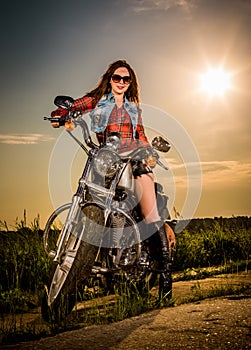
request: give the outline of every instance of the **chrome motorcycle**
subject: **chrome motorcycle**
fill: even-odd
[[[52,213],[47,222],[44,230],[43,239],[45,251],[53,262],[53,266],[50,279],[45,289],[42,305],[42,316],[47,321],[60,321],[71,312],[77,300],[78,292],[83,286],[88,288],[94,279],[99,280],[104,289],[111,292],[121,278],[136,285],[140,292],[149,291],[155,285],[159,272],[159,257],[161,249],[158,236],[148,231],[140,210],[139,204],[134,192],[133,166],[137,166],[138,162],[147,163],[151,159],[151,167],[158,165],[167,170],[169,169],[159,160],[158,151],[167,152],[170,148],[170,144],[161,137],[154,137],[150,147],[139,147],[125,156],[119,155],[120,138],[118,134],[113,133],[107,137],[105,144],[97,145],[92,141],[87,124],[79,112],[70,111],[74,101],[71,97],[63,96],[57,96],[54,102],[57,106],[67,110],[67,116],[60,118],[54,118],[44,117],[44,119],[64,125],[80,127],[83,134],[84,143],[79,141],[72,132],[66,129],[68,133],[79,145],[88,156],[76,192],[73,196],[72,201],[59,207]],[[162,219],[171,225],[175,225],[175,220],[171,221],[167,206],[168,197],[164,194],[162,185],[155,183],[156,195],[159,213]],[[169,299],[172,294],[171,261],[170,251],[170,283]],[[64,221],[61,228],[58,223]],[[154,158],[156,165],[152,164]]]

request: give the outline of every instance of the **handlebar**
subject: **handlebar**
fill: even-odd
[[[54,117],[44,117],[44,120],[48,120],[52,123],[59,123],[59,126],[63,126],[69,121],[73,122],[76,126],[76,124],[80,125],[82,130],[83,136],[85,142],[90,148],[95,149],[99,148],[92,140],[90,135],[88,126],[86,122],[82,119],[78,118],[81,114],[81,112],[77,111],[73,112],[69,111],[69,112],[66,116],[58,117],[60,118]],[[79,140],[77,140],[75,136],[74,137],[70,130],[66,130],[82,148],[88,153],[88,151]]]
[[[79,111],[74,111],[68,110],[68,114],[64,115],[66,116],[58,117],[46,117],[45,115],[44,120],[45,120],[51,121],[49,122],[53,123],[59,123],[60,126],[64,126],[67,121],[72,121],[76,119],[80,116],[81,116],[81,112]]]
[[[59,123],[60,126],[64,126],[65,122],[67,121],[65,117],[61,117],[57,118],[47,117],[45,115],[44,120],[47,120],[51,122],[52,123]]]
[[[79,111],[71,111],[72,103],[71,98],[66,99],[66,97],[61,97],[59,96],[54,100],[58,103],[54,103],[61,107],[63,106],[69,112],[65,116],[59,117],[44,117],[44,120],[48,120],[52,123],[57,123],[61,126],[63,126],[68,122],[72,122],[76,125],[80,125],[83,135],[84,140],[87,146],[94,150],[100,147],[94,143],[91,138],[88,126],[84,119],[78,118],[83,114]],[[133,159],[141,159],[149,157],[151,155],[155,157],[157,164],[166,170],[169,169],[159,160],[159,156],[154,148],[150,146],[148,147],[141,146],[134,150],[125,156],[120,156],[122,160]],[[70,135],[84,150],[88,154],[89,152],[83,144],[72,134],[70,130],[66,130]],[[166,152],[171,147],[167,142],[168,146],[167,148],[166,144],[163,149],[158,149]],[[144,157],[142,157],[142,153],[144,153]],[[67,101],[68,104],[64,106]],[[59,98],[59,103],[57,100]]]
[[[147,147],[141,146],[139,147],[128,154],[129,155],[124,156],[120,156],[122,160],[133,159],[140,160],[144,157],[140,157],[140,154],[145,153],[145,158],[147,158],[147,156],[154,156],[156,159],[157,164],[166,170],[169,170],[169,168],[162,163],[159,159],[159,155],[158,154],[151,146]]]

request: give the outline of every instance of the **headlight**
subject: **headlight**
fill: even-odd
[[[116,132],[113,132],[109,134],[106,139],[106,144],[108,147],[112,147],[114,150],[118,150],[121,144],[121,138],[120,134]]]
[[[104,148],[100,150],[99,150],[94,160],[94,169],[99,175],[103,177],[107,176],[110,177],[114,176],[118,169],[120,164],[121,160],[118,154],[110,150]]]

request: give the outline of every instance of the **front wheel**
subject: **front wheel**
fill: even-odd
[[[75,222],[71,224],[71,229],[61,261],[59,264],[53,266],[51,277],[46,287],[42,302],[41,309],[43,318],[48,322],[53,322],[57,323],[64,319],[69,314],[73,308],[77,299],[77,295],[78,285],[83,283],[88,279],[95,261],[98,251],[98,246],[89,243],[89,235],[100,235],[104,219],[102,210],[94,206],[89,206],[82,210],[79,208]],[[55,222],[59,215],[52,215],[45,227],[51,228],[52,232],[55,231]],[[63,210],[69,210],[69,208]]]
[[[89,276],[97,254],[98,247],[92,245],[86,242],[81,242],[81,243],[74,257],[67,254],[62,264],[54,266],[52,270],[52,275],[44,294],[41,308],[43,319],[48,322],[55,322],[57,323],[64,319],[72,310],[77,300],[77,288],[80,282],[83,282],[83,278],[81,280],[81,275],[85,280]],[[69,271],[67,267],[67,259],[74,259]]]

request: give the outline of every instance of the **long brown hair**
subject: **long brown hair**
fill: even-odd
[[[121,67],[125,67],[128,71],[131,79],[131,82],[126,92],[125,91],[125,95],[129,101],[134,102],[138,104],[139,102],[139,89],[136,75],[134,71],[130,65],[124,60],[117,60],[109,65],[108,68],[101,78],[96,88],[86,94],[89,96],[94,97],[96,101],[99,101],[101,97],[110,93],[111,91],[111,86],[110,81],[111,77],[116,70],[117,69]]]

